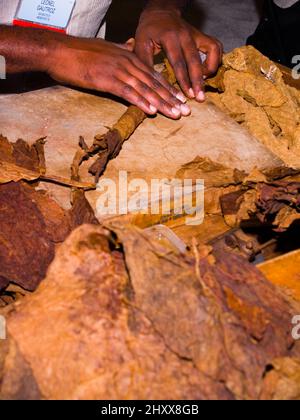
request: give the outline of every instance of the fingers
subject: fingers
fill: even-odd
[[[195,96],[189,76],[188,69],[185,57],[183,52],[181,43],[176,34],[170,34],[162,41],[162,45],[169,61],[172,66],[178,82],[186,96],[190,98],[194,98]]]
[[[173,86],[158,72],[140,62],[140,60],[133,57],[132,62],[136,69],[140,70],[137,74],[137,76],[142,78],[140,79],[146,83],[150,81],[157,81],[153,86],[153,90],[164,87],[167,92],[161,89],[161,93],[168,93],[179,101],[179,103],[186,103],[186,98],[183,93],[178,90]],[[148,75],[148,78],[144,78]],[[156,85],[158,81],[159,85]],[[131,68],[134,69],[134,67]]]
[[[191,81],[194,94],[197,101],[202,102],[205,100],[203,71],[203,67],[201,58],[199,52],[193,39],[188,33],[187,33],[182,36],[182,47],[187,65],[190,79]]]
[[[145,69],[141,69],[141,66],[137,67],[131,67],[131,73],[135,76],[150,88],[154,94],[153,99],[156,98],[163,99],[162,104],[163,110],[161,109],[160,104],[154,103],[158,108],[161,112],[165,113],[166,108],[169,116],[171,112],[176,115],[176,111],[174,111],[174,107],[180,110],[181,114],[184,116],[188,116],[191,112],[190,107],[186,104],[186,100],[185,96],[174,87],[170,85],[162,75],[154,70],[149,70],[146,66]],[[168,106],[166,107],[166,102]]]
[[[111,92],[117,96],[121,97],[130,103],[137,106],[147,114],[153,115],[157,113],[157,108],[149,103],[142,95],[131,86],[129,84],[125,83],[115,78],[112,82]]]
[[[215,74],[217,71],[219,67],[222,62],[223,52],[223,47],[221,43],[216,41],[214,43],[210,45],[207,51],[207,57],[205,65],[207,72],[207,76],[211,76]]]
[[[207,56],[205,63],[203,66],[205,76],[209,77],[210,76],[214,75],[217,71],[219,67],[222,62],[223,56],[223,44],[218,40],[212,37],[206,35],[197,31],[193,28],[194,33],[193,33],[196,44],[197,49],[202,52],[206,54]]]
[[[146,74],[136,76],[136,70],[131,68],[131,73],[127,73],[123,72],[120,76],[120,80],[125,84],[129,86],[150,104],[154,108],[170,118],[177,119],[184,115],[190,115],[190,110],[188,106],[182,103],[177,99],[155,79],[150,77]]]
[[[189,107],[186,103],[186,99],[184,95],[166,81],[162,75],[145,65],[135,56],[131,56],[130,61],[126,67],[126,72],[122,72],[117,76],[120,80],[132,87],[160,112],[171,118],[176,119],[182,116],[186,116],[190,115],[191,111]]]
[[[135,48],[135,52],[141,61],[151,68],[154,66],[154,48],[153,44],[151,40],[145,40],[142,38],[138,37],[136,43]]]

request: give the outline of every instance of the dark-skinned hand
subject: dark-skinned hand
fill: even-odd
[[[190,114],[190,110],[186,102],[184,95],[168,83],[158,72],[140,60],[132,50],[134,46],[131,42],[122,46],[100,40],[91,40],[68,37],[57,47],[49,59],[47,71],[55,80],[72,85],[114,94],[137,106],[149,115],[159,112],[173,119],[177,119]]]
[[[153,67],[154,56],[163,49],[172,66],[178,81],[185,95],[190,98],[194,98],[201,102],[205,100],[204,87],[204,79],[214,74],[217,70],[222,61],[223,49],[221,42],[199,31],[181,18],[180,13],[174,10],[145,10],[141,17],[139,25],[137,30],[135,51],[138,57],[146,64],[150,67]],[[201,62],[200,51],[207,55],[205,63]]]

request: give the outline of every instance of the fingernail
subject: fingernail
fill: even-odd
[[[205,75],[203,75],[203,79],[206,80],[207,80],[208,77]]]
[[[152,105],[151,104],[149,108],[151,112],[152,113],[154,114],[157,113],[157,108]]]
[[[191,110],[189,106],[187,105],[181,105],[181,112],[183,116],[189,116],[191,114]]]
[[[195,98],[195,95],[193,89],[189,89],[188,94],[189,92],[189,96],[192,98]]]
[[[182,102],[182,103],[186,103],[187,101],[186,97],[182,94],[184,93],[179,92],[176,97],[176,98]]]
[[[173,107],[172,110],[173,115],[177,117],[179,117],[181,115],[181,111],[175,107]]]
[[[200,91],[199,94],[198,94],[196,99],[201,102],[205,101],[205,93],[202,91]]]

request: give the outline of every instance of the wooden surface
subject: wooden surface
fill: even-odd
[[[300,264],[300,250],[281,256],[275,259],[269,261],[258,266],[258,269],[265,275],[268,280],[274,284],[283,288],[290,295],[296,300],[300,301],[300,274],[299,270]]]

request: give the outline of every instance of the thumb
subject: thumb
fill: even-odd
[[[155,49],[153,44],[152,41],[143,42],[138,40],[136,43],[135,48],[135,52],[139,59],[147,65],[152,68],[153,68],[154,64],[154,51]]]

